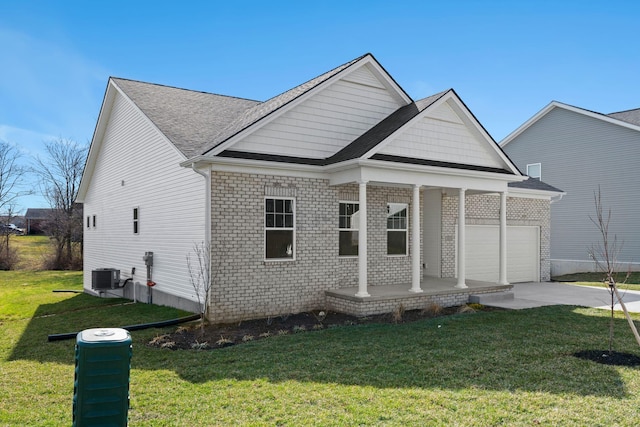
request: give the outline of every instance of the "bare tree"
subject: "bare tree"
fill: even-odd
[[[622,244],[618,242],[616,235],[611,236],[609,233],[609,226],[611,218],[611,210],[610,208],[605,212],[602,202],[601,191],[599,186],[597,193],[594,191],[595,214],[595,218],[590,216],[590,219],[598,229],[600,236],[600,241],[589,249],[589,256],[595,263],[597,269],[605,274],[604,281],[608,287],[611,297],[611,312],[609,332],[609,354],[613,353],[614,323],[614,316],[615,298],[617,298],[624,312],[628,322],[637,341],[640,345],[640,337],[633,321],[629,315],[625,305],[619,294],[616,281],[617,277],[618,259],[622,249]],[[626,282],[630,275],[629,271],[622,283]]]
[[[81,247],[82,225],[82,215],[81,206],[75,202],[87,154],[87,147],[67,139],[57,139],[45,143],[47,159],[36,158],[37,167],[34,172],[40,177],[42,190],[53,211],[46,227],[49,235],[55,243],[55,259],[51,267],[56,269],[77,268],[81,263],[81,250],[74,251],[74,244]]]
[[[30,194],[30,191],[21,189],[27,169],[19,163],[21,155],[16,147],[4,141],[0,140],[0,214],[6,218],[6,224],[1,224],[2,230],[2,244],[0,248],[0,269],[11,269],[17,260],[17,256],[10,246],[10,235],[13,232],[7,226],[15,215],[16,200],[20,197],[24,195]]]
[[[0,140],[0,212],[5,212],[9,206],[14,206],[16,199],[24,195],[30,194],[29,190],[21,190],[21,186],[25,175],[27,171],[19,162],[21,155],[17,148],[4,141]]]
[[[186,257],[187,261],[187,265],[190,277],[190,281],[195,292],[200,311],[201,321],[203,327],[208,314],[210,297],[210,293],[212,282],[211,255],[211,248],[209,242],[200,242],[193,245],[193,252],[189,252]]]

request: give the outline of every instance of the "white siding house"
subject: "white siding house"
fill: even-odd
[[[211,242],[213,279],[208,312],[212,321],[223,322],[317,309],[329,309],[364,315],[388,311],[400,303],[410,310],[433,302],[445,305],[463,304],[471,294],[508,290],[510,280],[547,280],[549,276],[549,201],[562,192],[539,181],[527,180],[483,128],[452,89],[414,102],[371,54],[366,54],[263,102],[192,91],[117,78],[110,78],[77,199],[85,204],[85,290],[94,293],[93,270],[116,268],[124,279],[134,275],[125,287],[108,292],[147,301],[147,270],[142,256],[154,252],[151,295],[153,302],[197,310],[185,258],[196,242]],[[525,237],[509,244],[508,232],[526,227]],[[484,245],[474,226],[491,242]],[[475,262],[483,254],[490,258]]]
[[[520,170],[534,174],[550,184],[563,189],[566,193],[560,204],[555,204],[551,216],[551,238],[553,242],[551,252],[553,275],[560,275],[575,272],[594,271],[595,267],[588,250],[602,241],[598,230],[589,217],[595,218],[594,195],[600,190],[606,213],[611,208],[611,219],[609,227],[611,238],[615,235],[621,245],[618,261],[623,264],[618,269],[640,269],[640,186],[640,182],[634,172],[640,160],[640,109],[605,115],[557,102],[553,101],[502,141],[501,145]]]
[[[85,173],[84,206],[84,279],[85,287],[91,289],[91,271],[100,268],[116,268],[121,270],[123,278],[131,277],[134,281],[146,285],[147,273],[143,257],[147,251],[155,253],[151,279],[159,284],[155,297],[157,303],[166,303],[167,294],[176,297],[175,301],[195,299],[194,290],[185,279],[189,277],[184,257],[198,241],[204,241],[205,225],[205,181],[202,177],[176,165],[186,158],[120,90],[113,90],[105,101],[96,137],[100,139],[100,144],[92,144],[90,159],[101,159],[88,167]],[[136,299],[147,300],[146,286],[139,287]],[[193,308],[191,304],[186,304],[184,308]],[[134,222],[134,209],[137,217]],[[133,298],[133,289],[129,296]]]

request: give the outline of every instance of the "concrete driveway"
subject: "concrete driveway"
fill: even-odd
[[[550,305],[572,305],[606,309],[610,309],[611,297],[608,289],[574,285],[565,283],[551,282],[529,282],[514,284],[513,293],[514,298],[501,300],[482,302],[486,305],[515,309],[531,308]],[[634,291],[618,290],[626,307],[629,312],[640,312],[640,291]],[[616,304],[615,310],[622,310],[620,305]]]

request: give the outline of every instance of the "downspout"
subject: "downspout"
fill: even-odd
[[[191,163],[192,170],[205,178],[205,242],[210,244],[211,240],[211,188],[210,167],[209,169],[209,173],[200,170],[196,168],[195,163]]]
[[[191,163],[192,170],[205,178],[205,237],[204,244],[209,246],[208,249],[210,256],[209,263],[212,263],[211,245],[212,239],[211,232],[211,192],[212,188],[211,183],[211,166],[208,167],[208,172],[204,172],[200,170],[195,167],[195,163]],[[204,310],[205,316],[208,311],[210,307],[205,307]],[[205,295],[205,302],[210,296]]]

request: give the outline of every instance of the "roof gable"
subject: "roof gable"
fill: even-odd
[[[519,173],[516,168],[452,89],[417,102],[416,106],[417,114],[365,154],[364,158],[385,156],[389,158],[403,158],[447,164],[458,164],[496,170],[505,170],[512,173]]]
[[[187,158],[199,154],[202,146],[217,138],[223,129],[236,119],[242,113],[261,103],[256,101],[177,88],[117,78],[110,79],[154,124]]]
[[[344,148],[406,103],[398,98],[397,94],[386,87],[374,73],[368,63],[353,66],[342,76],[299,102],[273,119],[268,121],[232,145],[230,150],[279,155],[284,155],[323,159],[331,156]]]
[[[503,147],[515,140],[521,134],[556,108],[562,109],[586,116],[595,119],[637,131],[640,131],[640,110],[634,110],[606,115],[577,107],[555,101],[553,101],[539,111],[532,117],[502,140],[499,145]]]
[[[235,150],[235,144],[244,138],[282,116],[326,89],[339,82],[346,86],[353,84],[359,84],[384,91],[393,99],[397,106],[409,104],[412,100],[384,69],[371,54],[366,54],[334,69],[248,110],[233,123],[226,128],[215,140],[203,147],[202,154],[216,155],[225,150]],[[366,71],[361,67],[368,67]]]

